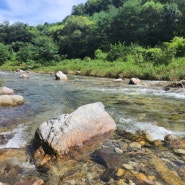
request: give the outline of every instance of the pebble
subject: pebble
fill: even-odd
[[[178,154],[185,155],[185,150],[183,149],[174,149],[174,152]]]
[[[120,179],[117,184],[120,185],[127,185],[123,179]]]
[[[137,185],[131,180],[129,180],[129,185]]]
[[[141,144],[140,144],[137,142],[132,142],[129,146],[133,148],[139,148],[140,149],[141,148]]]
[[[120,177],[124,175],[125,171],[124,169],[120,168],[118,168],[117,173],[115,175],[118,177]]]
[[[123,150],[117,147],[114,149],[116,153],[122,154],[123,152]]]
[[[133,167],[131,165],[127,164],[123,164],[123,167],[128,170],[133,170]]]

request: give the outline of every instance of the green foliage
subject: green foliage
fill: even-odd
[[[111,45],[110,48],[110,49],[107,56],[107,60],[112,61],[116,61],[117,59],[121,59],[122,61],[126,61],[127,57],[128,53],[129,55],[129,50],[130,48],[125,46],[125,44],[118,43],[118,44]]]
[[[52,62],[53,60],[57,61],[59,59],[58,52],[58,48],[57,46],[50,37],[44,36],[38,36],[33,40],[34,46],[34,59],[38,61],[39,61],[40,64],[45,65],[53,64]],[[31,45],[28,47],[32,47]]]
[[[90,45],[94,47],[93,49],[95,50],[98,48],[103,49],[101,50],[107,51],[109,48],[110,43],[112,43],[112,29],[111,24],[112,20],[118,13],[118,9],[117,9],[113,6],[109,6],[109,9],[106,11],[102,11],[99,13],[95,13],[92,17],[93,21],[95,22],[95,26],[93,27],[92,28],[92,34],[88,37],[90,37],[89,41]]]
[[[106,60],[107,56],[108,55],[101,50],[102,49],[98,49],[96,50],[94,56],[95,54],[95,59],[104,60]]]
[[[185,38],[181,37],[175,37],[170,41],[172,42],[165,42],[164,44],[166,47],[167,48],[174,53],[176,57],[184,57],[185,55]]]
[[[140,37],[140,32],[141,20],[140,16],[142,5],[142,1],[140,0],[128,0],[130,1],[126,1],[123,6],[119,8],[119,11],[117,15],[113,17],[113,18],[111,21],[111,31],[112,43],[123,42],[124,42],[127,44],[129,44],[133,42],[138,42],[138,41]]]
[[[172,62],[174,58],[174,54],[173,50],[169,47],[163,47],[147,48],[147,49],[143,47],[136,44],[132,44],[129,46],[124,45],[126,44],[117,43],[119,44],[112,45],[108,53],[107,58],[110,61],[119,61],[117,60],[125,61],[133,63],[137,65],[143,66],[147,62],[153,63],[155,65],[167,65]]]
[[[59,34],[60,46],[60,54],[64,54],[68,56],[70,58],[83,58],[88,55],[89,55],[90,49],[87,44],[87,36],[91,31],[91,27],[93,24],[94,23],[87,18],[88,17],[78,16],[71,16],[65,20],[65,23],[60,35]]]
[[[72,15],[80,16],[84,15],[85,11],[84,12],[85,8],[84,4],[80,3],[82,4],[80,4],[76,6],[76,5],[72,7]]]
[[[5,63],[9,56],[9,51],[7,46],[2,43],[0,43],[0,64],[1,66],[4,62]]]
[[[16,41],[23,42],[30,42],[32,40],[33,36],[33,34],[28,30],[29,26],[26,24],[18,22],[12,25],[11,26],[9,22],[5,22],[2,24],[0,24],[0,32],[1,30],[0,36],[0,40],[5,44],[11,44],[13,42],[18,42]]]
[[[142,78],[159,79],[173,79],[185,76],[177,63],[182,63],[180,59],[185,56],[185,31],[184,27],[185,23],[185,1],[179,0],[87,0],[86,3],[77,5],[73,7],[72,14],[68,16],[61,22],[50,24],[46,23],[43,25],[32,26],[22,23],[17,23],[11,24],[7,22],[0,24],[0,63],[2,69],[9,69],[19,67],[25,67],[29,65],[38,69],[44,66],[52,66],[51,69],[57,69],[63,66],[65,71],[81,70],[82,74],[91,75],[99,75],[112,77],[125,76],[137,76]],[[177,70],[173,70],[171,66],[176,66]],[[6,59],[11,60],[10,64]],[[50,67],[46,67],[48,71]],[[67,60],[72,58],[72,61]]]
[[[34,57],[36,53],[36,49],[35,46],[29,43],[25,43],[23,47],[21,47],[17,53],[17,60],[21,63],[26,63],[28,65],[32,65],[32,60],[34,60]]]

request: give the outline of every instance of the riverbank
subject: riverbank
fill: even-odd
[[[36,65],[28,66],[25,64],[18,65],[16,62],[7,62],[0,66],[0,70],[12,71],[16,71],[18,69],[26,70],[43,73],[50,73],[59,71],[63,71],[64,73],[69,74],[87,76],[105,77],[114,78],[127,78],[136,77],[145,80],[160,80],[177,81],[185,78],[185,58],[174,59],[173,62],[166,65],[155,65],[150,62],[137,63],[129,62],[120,62],[118,61],[114,62],[110,62],[102,60],[86,58],[82,60],[80,59],[66,60],[56,63],[56,65],[46,66],[40,66]]]

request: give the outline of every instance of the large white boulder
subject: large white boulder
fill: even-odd
[[[39,151],[43,151],[47,154],[49,153],[58,156],[65,154],[74,146],[82,146],[84,142],[89,140],[97,136],[100,136],[116,129],[116,125],[114,121],[109,114],[105,111],[104,106],[100,101],[96,103],[88,104],[80,107],[71,114],[63,114],[53,119],[47,121],[41,124],[36,131],[34,139],[34,143]]]

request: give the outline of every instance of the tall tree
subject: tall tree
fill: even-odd
[[[4,23],[0,25],[1,34],[0,35],[0,40],[1,40],[6,44],[11,44],[13,42],[18,42],[16,41],[23,42],[30,42],[32,40],[33,36],[31,32],[29,32],[29,26],[26,24],[18,22],[13,24],[12,26],[9,22],[4,22]]]
[[[171,40],[177,33],[178,31],[178,26],[180,18],[180,10],[179,10],[177,5],[175,4],[165,4],[163,10],[160,15],[159,23],[160,31],[160,41],[162,42]]]
[[[8,47],[2,43],[0,43],[0,65],[1,65],[6,62],[6,61],[8,58],[9,54]]]
[[[40,63],[44,65],[46,65],[51,64],[52,60],[57,60],[58,56],[58,48],[57,46],[53,41],[51,37],[43,36],[42,35],[37,37],[33,40],[34,47],[35,45],[35,50],[34,59],[38,61]]]
[[[156,45],[158,41],[161,41],[161,29],[159,23],[160,18],[163,11],[163,5],[160,3],[159,2],[157,3],[153,1],[147,1],[147,2],[143,4],[140,16],[141,18],[140,31],[141,29],[141,39],[140,43],[147,46],[147,45],[152,46]]]
[[[111,23],[112,37],[112,43],[121,42],[126,42],[124,43],[129,44],[132,42],[139,42],[140,38],[140,28],[141,20],[140,15],[142,7],[142,0],[129,0],[120,8],[118,13],[117,16],[113,17],[113,19]]]
[[[60,54],[67,54],[69,58],[73,58],[77,57],[78,58],[82,58],[88,55],[89,53],[90,48],[87,47],[87,38],[91,31],[91,27],[93,23],[93,22],[88,19],[87,17],[79,16],[71,16],[66,19],[64,27],[62,30],[60,37]]]

